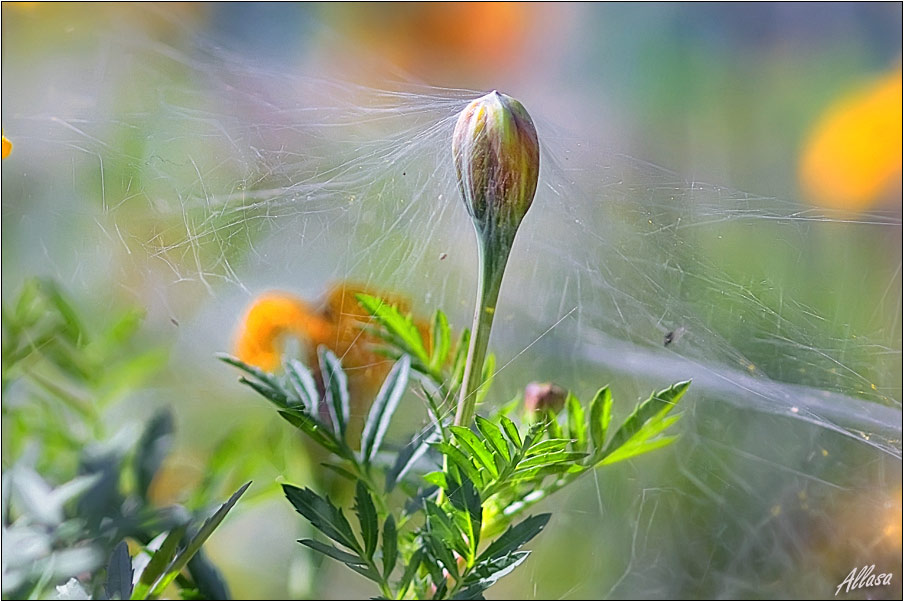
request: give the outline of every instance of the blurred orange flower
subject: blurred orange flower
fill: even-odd
[[[2,138],[2,160],[8,157],[12,150],[12,142],[3,135]]]
[[[307,366],[318,366],[317,349],[321,344],[332,350],[340,359],[349,377],[349,387],[353,405],[361,409],[361,404],[373,397],[393,363],[385,357],[374,352],[374,347],[381,341],[364,330],[367,325],[372,325],[370,317],[358,304],[355,295],[361,293],[377,296],[399,308],[403,313],[408,311],[409,303],[402,296],[372,291],[361,285],[340,282],[329,290],[323,307],[318,310],[290,293],[270,292],[256,298],[247,311],[241,323],[235,345],[235,353],[240,360],[268,371],[278,370],[282,360],[283,346],[287,338],[300,341],[307,346]],[[427,325],[418,320],[417,325],[425,341],[429,341]]]
[[[887,198],[894,197],[902,177],[902,70],[898,68],[830,106],[813,127],[804,147],[799,167],[799,178],[803,193],[813,203],[825,207],[855,210],[866,210]]]

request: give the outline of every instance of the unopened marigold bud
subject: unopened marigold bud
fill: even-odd
[[[460,191],[470,214],[480,229],[500,228],[510,232],[512,236],[529,208],[536,191],[539,173],[539,144],[536,130],[528,113],[521,103],[506,95],[494,91],[471,102],[460,114],[453,133],[453,154]]]
[[[541,412],[549,409],[556,415],[563,409],[567,395],[567,391],[561,387],[551,382],[543,383],[532,382],[526,386],[524,394],[524,405],[526,410],[530,413]]]

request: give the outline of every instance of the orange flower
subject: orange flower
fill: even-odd
[[[811,131],[803,152],[799,168],[799,177],[803,192],[814,204],[834,208],[856,210],[868,209],[883,200],[894,196],[895,184],[900,185],[902,170],[902,73],[900,67],[830,106]]]
[[[272,292],[264,294],[252,303],[241,324],[235,347],[235,353],[240,360],[268,371],[274,371],[280,367],[285,339],[296,339],[307,346],[307,366],[316,367],[318,363],[317,348],[324,344],[338,356],[349,377],[349,386],[353,413],[360,414],[364,403],[370,402],[393,364],[388,358],[374,352],[374,348],[381,342],[365,331],[365,327],[372,324],[370,317],[358,304],[355,294],[364,293],[379,297],[406,312],[409,306],[403,297],[369,290],[364,286],[351,283],[339,283],[330,289],[322,309],[318,311],[302,300],[288,293]],[[427,325],[418,321],[418,327],[426,342],[429,338]]]
[[[3,135],[2,138],[2,159],[7,158],[10,154],[12,150],[12,142]]]

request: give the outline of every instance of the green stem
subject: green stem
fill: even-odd
[[[464,375],[455,420],[455,425],[469,427],[474,415],[478,391],[483,382],[483,369],[495,311],[503,277],[514,237],[500,235],[500,230],[490,227],[482,231],[478,229],[478,259],[479,275],[476,307]]]

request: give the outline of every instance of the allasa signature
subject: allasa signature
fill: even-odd
[[[869,565],[859,569],[855,567],[836,588],[835,596],[837,596],[843,588],[846,593],[857,589],[881,586],[890,585],[893,577],[893,573],[882,573],[874,575],[875,565]]]

